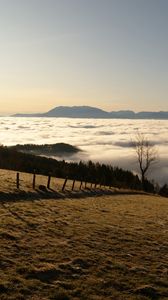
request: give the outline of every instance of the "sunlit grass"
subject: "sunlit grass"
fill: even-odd
[[[114,195],[110,196],[94,197],[79,199],[56,199],[5,201],[0,202],[0,276],[0,299],[112,299],[167,299],[168,295],[167,269],[168,261],[167,251],[168,247],[168,221],[167,217],[168,203],[166,199],[159,197],[139,195]]]

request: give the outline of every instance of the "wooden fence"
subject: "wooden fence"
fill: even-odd
[[[75,184],[78,183],[78,190],[86,189],[107,188],[111,188],[111,186],[102,186],[102,183],[98,183],[90,182],[82,180],[81,181],[73,179],[73,180],[67,177],[68,178],[57,178],[63,180],[63,183],[61,189],[62,192],[65,191],[68,181],[71,181],[72,183],[71,189],[73,192],[75,188]],[[38,175],[42,176],[40,174],[36,174],[35,171],[33,174],[29,173],[29,175],[32,175],[32,188],[35,189],[39,186],[36,185],[36,180]],[[16,175],[16,188],[19,189],[20,189],[21,183],[21,175],[22,173],[17,172]],[[51,177],[53,176],[50,175],[46,176],[47,180],[46,186],[43,185],[43,188],[51,189],[50,188],[51,179],[56,179],[56,177]],[[45,176],[44,174],[43,176]]]

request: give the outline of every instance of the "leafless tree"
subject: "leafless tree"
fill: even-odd
[[[135,150],[139,167],[141,175],[141,180],[143,189],[145,189],[145,182],[146,176],[148,171],[151,167],[157,160],[157,150],[155,146],[155,145],[152,144],[144,134],[138,132],[133,142],[133,146]]]

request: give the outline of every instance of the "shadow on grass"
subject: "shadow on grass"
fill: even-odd
[[[71,190],[58,191],[51,189],[47,189],[45,186],[41,185],[38,188],[33,191],[27,191],[21,190],[19,189],[13,192],[0,192],[0,201],[9,201],[26,200],[30,200],[51,199],[62,199],[69,198],[73,199],[89,197],[97,197],[105,195],[118,195],[123,194],[127,195],[142,194],[147,194],[147,193],[140,191],[136,191],[128,190],[113,188],[103,188],[89,189],[89,188],[78,190],[71,191]]]

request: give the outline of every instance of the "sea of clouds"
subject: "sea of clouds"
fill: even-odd
[[[168,120],[148,120],[98,119],[86,119],[54,118],[26,118],[0,117],[0,143],[4,145],[27,144],[27,143],[36,144],[50,144],[63,142],[78,146],[82,151],[70,158],[65,156],[64,159],[76,161],[83,160],[87,161],[90,160],[97,162],[112,164],[114,166],[118,166],[132,171],[138,174],[138,167],[135,152],[131,145],[138,131],[143,134],[157,147],[158,155],[157,163],[151,168],[148,175],[150,179],[153,179],[161,184],[168,182]]]

